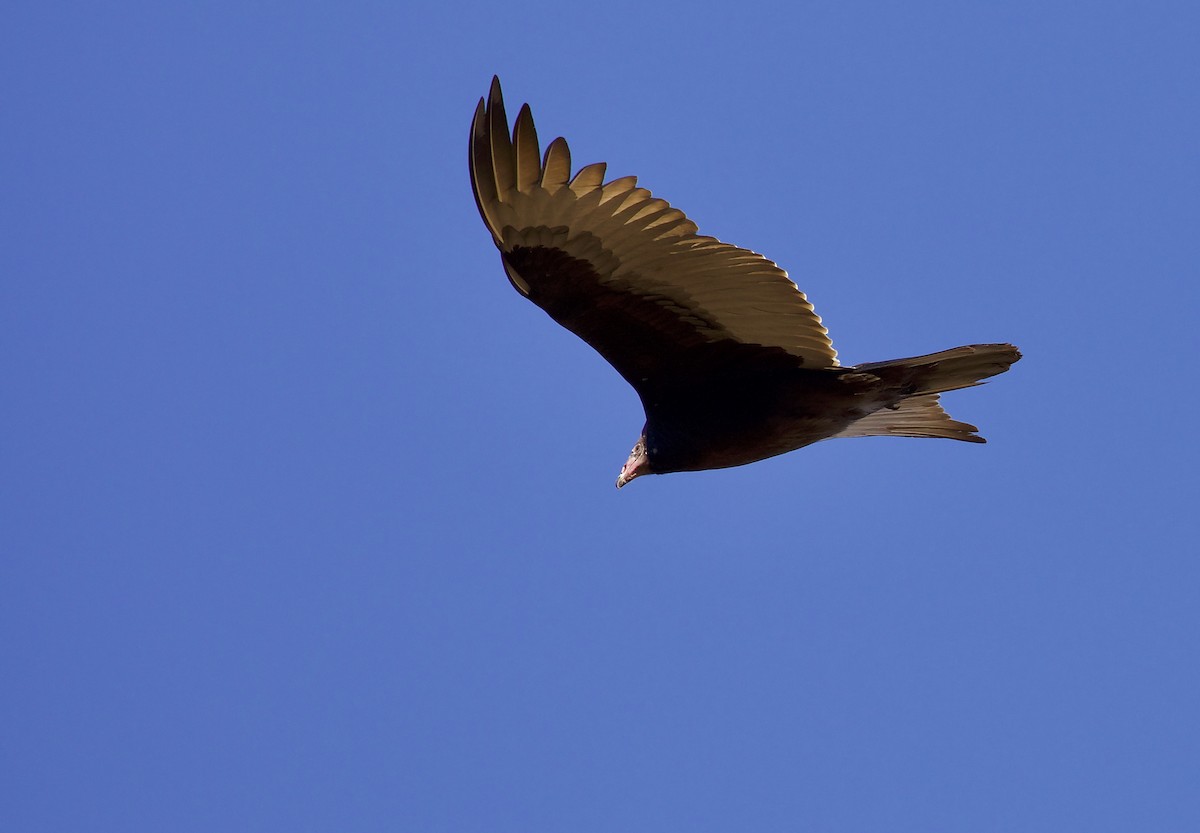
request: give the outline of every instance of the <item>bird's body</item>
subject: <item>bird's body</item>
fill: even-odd
[[[1007,370],[1021,355],[1007,344],[972,345],[914,358],[840,368],[824,327],[805,297],[778,266],[762,256],[701,235],[683,213],[639,187],[631,176],[603,183],[604,164],[586,166],[570,178],[570,157],[565,140],[556,138],[541,157],[528,106],[522,108],[510,139],[498,80],[494,79],[488,102],[480,101],[472,127],[470,163],[475,200],[501,254],[512,286],[601,353],[638,392],[646,413],[645,429],[617,481],[618,487],[641,474],[704,470],[741,465],[781,454],[827,438],[884,435],[942,437],[983,443],[974,426],[952,420],[941,408],[937,396]]]

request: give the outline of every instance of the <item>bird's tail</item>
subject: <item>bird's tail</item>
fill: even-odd
[[[911,395],[940,393],[978,385],[985,379],[1004,372],[1022,356],[1017,348],[1009,344],[983,344],[958,347],[922,356],[858,365],[853,369],[878,375],[888,381],[903,379],[905,384],[913,387]]]
[[[956,439],[969,442],[984,443],[985,439],[977,434],[978,428],[971,424],[955,420],[948,415],[940,405],[938,394],[923,394],[910,397],[889,408],[885,407],[855,421],[831,438],[841,438],[875,436],[894,436]]]
[[[903,388],[906,397],[890,407],[884,407],[853,423],[836,436],[841,437],[884,436],[939,437],[974,442],[985,442],[974,425],[954,420],[943,410],[939,402],[939,393],[978,385],[985,379],[1004,372],[1022,356],[1016,347],[1005,343],[964,346],[923,356],[857,365],[853,370],[878,376],[888,388]]]

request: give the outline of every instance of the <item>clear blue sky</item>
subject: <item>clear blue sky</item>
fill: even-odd
[[[889,831],[1200,831],[1200,548],[1197,544],[1197,285],[1200,274],[1200,13],[1193,2],[599,4],[19,3],[0,15],[0,709],[0,827],[7,831]],[[511,106],[531,101],[543,140],[566,134],[578,163],[603,160],[687,211],[703,231],[769,255],[809,293],[847,364],[984,341],[1014,341],[1026,359],[994,383],[947,397],[950,413],[980,425],[989,445],[886,439],[834,441],[743,469],[642,479],[618,493],[612,483],[643,423],[637,397],[599,357],[510,289],[469,192],[465,148],[469,117],[496,72]]]

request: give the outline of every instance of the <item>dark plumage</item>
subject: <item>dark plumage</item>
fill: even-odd
[[[498,78],[493,80],[488,99],[479,101],[472,125],[469,158],[472,185],[479,210],[501,253],[505,271],[516,289],[597,350],[637,390],[647,415],[644,430],[617,480],[618,489],[636,476],[737,466],[781,454],[827,438],[887,435],[948,438],[983,443],[974,426],[951,419],[939,404],[939,393],[974,385],[1009,368],[1021,355],[1009,344],[970,345],[919,357],[840,368],[826,331],[804,295],[778,266],[760,255],[701,235],[685,215],[626,177],[604,182],[605,164],[588,165],[572,176],[566,140],[557,137],[541,155],[528,104],[522,107],[510,137]]]

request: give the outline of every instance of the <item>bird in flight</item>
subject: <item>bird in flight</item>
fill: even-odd
[[[476,203],[514,288],[598,351],[637,392],[645,409],[645,426],[615,484],[619,488],[641,475],[717,469],[752,463],[827,439],[872,436],[935,437],[982,443],[977,427],[951,418],[940,405],[939,394],[971,386],[1005,371],[1021,357],[1010,344],[975,344],[922,356],[842,367],[814,308],[782,268],[761,255],[700,234],[683,212],[639,186],[632,175],[605,181],[605,163],[585,165],[573,174],[567,141],[556,137],[541,154],[529,105],[522,106],[510,136],[499,80],[494,77],[487,98],[479,101],[471,126],[468,167]]]

